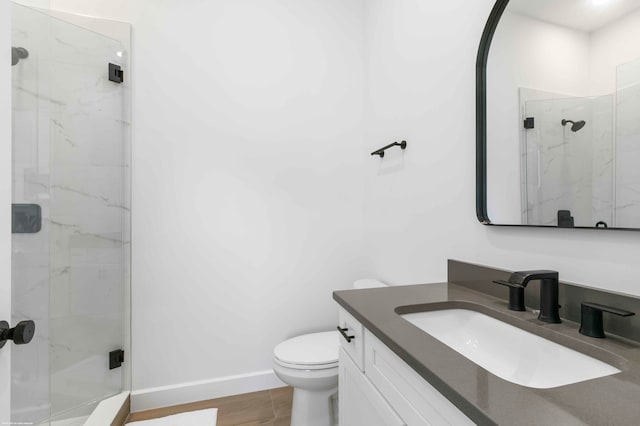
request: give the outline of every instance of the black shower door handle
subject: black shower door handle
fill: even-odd
[[[15,345],[28,344],[33,339],[35,332],[35,325],[34,321],[28,320],[21,321],[14,327],[10,329],[9,323],[5,321],[0,321],[0,349],[4,346],[8,340],[13,340]]]

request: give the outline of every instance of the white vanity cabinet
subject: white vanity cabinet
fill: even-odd
[[[339,357],[339,425],[395,426],[402,426],[406,425],[366,377],[357,367],[346,352],[341,347]]]
[[[356,319],[340,307],[340,325],[348,336],[355,336],[357,330],[359,335],[349,342],[341,336],[339,379],[339,408],[340,426],[406,426],[474,425],[472,421],[376,337],[362,326]]]

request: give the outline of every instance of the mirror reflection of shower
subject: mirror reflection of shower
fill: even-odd
[[[28,50],[26,48],[20,47],[12,47],[11,50],[11,56],[12,66],[14,66],[18,64],[20,60],[28,58],[29,54]]]
[[[583,128],[586,124],[585,120],[581,120],[576,122],[572,120],[568,120],[564,119],[561,122],[562,126],[566,126],[568,123],[572,123],[571,130],[571,131],[576,132],[577,132]]]

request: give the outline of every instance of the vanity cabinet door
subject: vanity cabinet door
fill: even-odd
[[[341,335],[340,338],[341,346],[361,371],[364,371],[364,329],[363,325],[344,309],[340,308],[339,311],[339,326],[347,337]]]
[[[425,380],[370,332],[366,329],[365,362],[365,371],[369,380],[410,426],[436,426],[447,425],[458,426],[475,425],[472,421],[437,390]]]
[[[339,356],[339,422],[340,426],[407,426],[393,410],[346,353],[344,349],[340,347]]]

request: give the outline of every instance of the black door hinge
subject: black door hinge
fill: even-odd
[[[119,83],[123,83],[124,79],[124,73],[120,65],[112,64],[114,63],[109,63],[108,71],[109,75],[109,80],[113,82]]]
[[[109,355],[109,369],[112,370],[121,367],[121,366],[124,361],[124,351],[120,349],[108,353],[110,354]]]
[[[526,117],[524,121],[524,128],[527,129],[534,129],[535,125],[535,122],[534,117]]]

